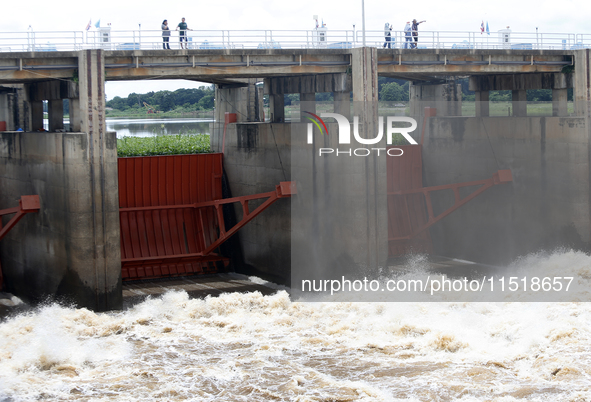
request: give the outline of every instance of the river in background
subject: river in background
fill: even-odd
[[[210,134],[210,125],[214,120],[207,118],[145,118],[139,119],[125,118],[123,119],[106,119],[107,131],[116,131],[118,138],[129,136],[144,137],[156,135],[185,134]]]
[[[295,300],[283,289],[274,295],[264,296],[259,293],[235,293],[201,299],[190,299],[185,292],[172,291],[161,297],[149,299],[123,312],[100,313],[53,304],[4,320],[0,325],[0,401],[240,401],[249,402],[288,401],[310,402],[315,401],[561,401],[582,402],[591,400],[591,304],[578,302],[560,303],[526,303],[511,299],[493,303],[439,301],[430,303],[364,303],[338,302],[338,296],[314,303]],[[566,271],[576,274],[583,293],[572,296],[574,300],[589,300],[591,280],[591,257],[581,252],[562,251],[551,254],[530,255],[512,267],[526,275],[561,275]]]

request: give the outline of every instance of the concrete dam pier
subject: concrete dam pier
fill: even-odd
[[[270,192],[279,182],[298,181],[297,196],[276,202],[237,233],[242,269],[288,285],[307,263],[366,269],[385,266],[393,255],[393,241],[403,249],[429,243],[434,254],[493,264],[504,264],[527,253],[564,246],[588,251],[591,243],[591,106],[589,50],[477,50],[473,49],[425,50],[359,48],[355,49],[145,50],[0,53],[0,199],[0,208],[14,207],[21,195],[39,195],[40,212],[27,214],[0,243],[4,290],[30,300],[53,296],[99,311],[122,308],[122,250],[121,207],[115,133],[106,132],[104,81],[168,78],[188,79],[216,84],[215,122],[211,136],[212,152],[223,153],[223,171],[211,173],[211,187],[224,180],[230,192],[213,199]],[[318,156],[319,148],[348,149],[356,146],[339,143],[339,126],[315,103],[315,93],[332,92],[335,101],[330,111],[352,122],[359,117],[359,138],[370,142],[378,131],[378,75],[411,80],[409,114],[418,124],[412,135],[421,151],[395,179],[386,155],[350,156]],[[512,181],[491,188],[420,233],[423,239],[397,239],[392,233],[406,218],[439,213],[454,204],[454,192],[442,192],[427,201],[407,197],[408,211],[399,218],[389,206],[392,195],[387,186],[394,180],[412,190],[486,179],[503,170],[511,170]],[[526,93],[532,89],[552,89],[552,116],[528,116]],[[300,94],[300,110],[325,122],[324,131],[313,131],[312,143],[307,142],[308,125],[318,122],[285,114],[285,94]],[[489,93],[498,90],[512,90],[510,116],[492,116]],[[461,90],[453,78],[468,76],[476,98],[474,115],[462,116]],[[70,132],[63,132],[63,99],[70,101]],[[43,101],[48,104],[49,130],[43,133]],[[567,91],[572,88],[574,95],[573,110],[568,110]],[[245,210],[235,203],[234,214],[239,220]],[[372,147],[388,149],[385,137]],[[264,115],[263,97],[268,96],[269,114]],[[459,199],[469,194],[468,189],[458,191]]]

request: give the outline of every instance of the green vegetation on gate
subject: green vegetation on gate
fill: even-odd
[[[117,152],[119,157],[146,156],[206,153],[211,152],[210,143],[210,136],[203,134],[179,134],[177,135],[157,135],[150,137],[124,137],[117,140]]]

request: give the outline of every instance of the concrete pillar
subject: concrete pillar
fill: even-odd
[[[489,91],[475,91],[475,97],[476,117],[487,117],[490,115],[489,108],[490,104],[489,103]]]
[[[586,116],[591,115],[591,105],[588,104],[591,97],[589,77],[590,71],[590,62],[589,49],[583,50],[575,50],[575,63],[573,93],[575,112],[575,116]]]
[[[16,121],[17,128],[22,128],[26,132],[32,131],[31,112],[31,106],[29,102],[29,85],[21,84],[17,89],[17,116],[17,123]]]
[[[513,116],[520,117],[527,116],[527,90],[512,90],[512,100]]]
[[[386,158],[373,155],[362,159],[354,158],[355,169],[356,173],[354,178],[349,175],[342,175],[342,186],[351,186],[350,194],[353,204],[351,210],[363,211],[363,218],[356,219],[358,225],[367,225],[363,228],[356,228],[356,233],[352,233],[351,239],[353,243],[347,246],[359,263],[370,268],[379,267],[385,264],[388,253],[388,244],[386,180]],[[378,97],[377,52],[376,48],[365,47],[352,50],[351,59],[352,84],[354,116],[359,116],[360,126],[360,134],[362,138],[375,138],[378,131]],[[385,136],[382,143],[377,146],[385,146]],[[348,161],[349,166],[353,161]]]
[[[8,131],[15,131],[17,127],[16,128],[17,123],[16,118],[17,114],[16,95],[15,93],[8,93],[7,96],[7,114],[6,118],[7,128]]]
[[[316,113],[316,108],[315,93],[300,93],[300,111],[306,111],[312,113]]]
[[[274,123],[285,122],[284,101],[284,94],[270,94],[269,97],[270,117],[270,121]]]
[[[80,100],[77,98],[70,98],[69,101],[69,112],[70,132],[81,132],[81,122],[79,114],[80,114]]]
[[[462,94],[461,89],[461,85],[453,82],[448,84],[440,84],[436,83],[432,84],[414,85],[410,85],[410,112],[411,116],[420,116],[425,107],[429,107],[436,108],[437,112],[437,116],[461,116]]]
[[[31,131],[38,131],[43,128],[43,101],[31,101],[29,111],[30,109]]]
[[[587,150],[588,155],[587,162],[587,171],[588,177],[591,177],[591,90],[590,92],[591,84],[590,72],[591,68],[591,58],[590,49],[575,50],[574,55],[576,67],[574,71],[574,97],[575,115],[579,117],[583,117],[585,122],[585,129],[587,136]],[[591,238],[591,222],[584,222],[586,231],[580,230],[584,233],[583,237],[588,239]],[[591,202],[588,202],[587,208],[591,216]],[[591,199],[591,186],[588,186],[589,192],[589,199]],[[578,224],[581,225],[580,221]]]
[[[346,117],[351,121],[351,95],[349,91],[345,92],[333,92],[334,100],[334,112],[342,115]]]
[[[377,102],[379,89],[377,82],[377,68],[373,69],[377,64],[377,50],[373,48],[360,48],[352,50],[352,80],[353,102]]]
[[[567,104],[567,89],[552,89],[552,116],[566,117],[568,115]]]
[[[56,132],[58,130],[63,130],[64,126],[63,121],[63,99],[56,99],[54,100],[48,100],[48,118],[49,122],[48,127],[48,131],[52,132]]]
[[[78,205],[79,212],[72,233],[74,246],[70,251],[71,269],[78,281],[69,284],[63,291],[67,293],[81,305],[97,310],[107,310],[121,308],[122,302],[119,209],[117,171],[116,140],[114,133],[106,133],[104,79],[105,75],[103,50],[84,50],[78,52],[79,90],[79,103],[75,113],[79,117],[81,131],[87,134],[89,152],[87,161],[89,165],[90,177],[81,190],[89,193],[89,204]]]

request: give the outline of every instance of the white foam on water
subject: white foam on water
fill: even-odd
[[[486,303],[451,302],[425,303],[403,303],[299,302],[291,300],[286,291],[269,296],[233,293],[204,299],[190,299],[185,292],[169,292],[158,298],[149,299],[126,311],[104,314],[54,305],[14,317],[0,324],[0,396],[19,400],[102,401],[120,400],[263,401],[274,400],[297,401],[489,401],[582,401],[591,399],[591,305],[581,302],[541,303],[508,302]],[[550,275],[560,271],[578,272],[582,285],[591,268],[591,257],[581,253],[565,251],[546,255],[531,255],[517,262],[511,269]]]

